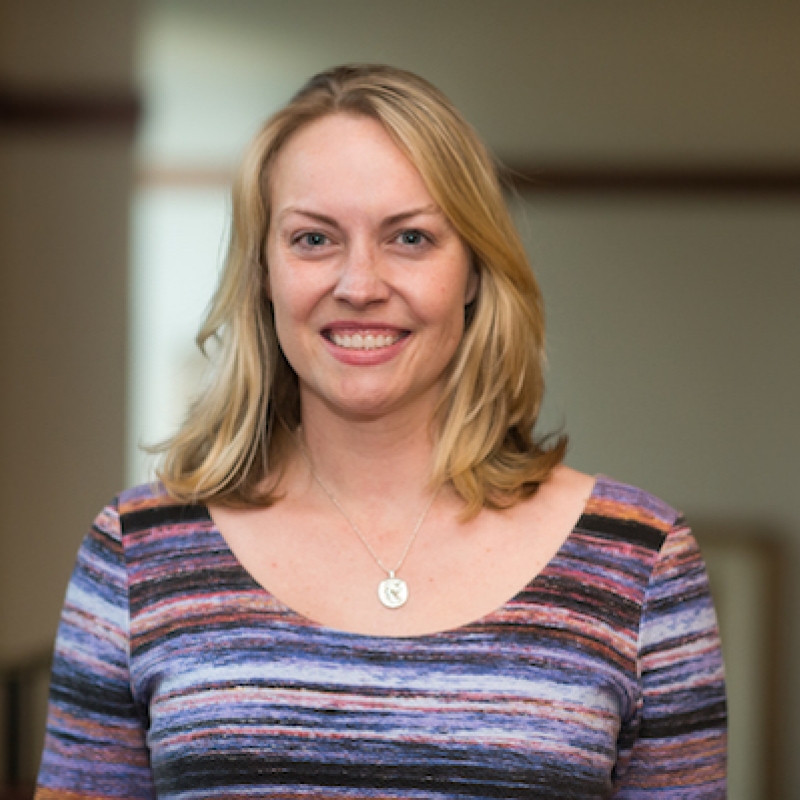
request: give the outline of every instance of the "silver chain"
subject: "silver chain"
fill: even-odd
[[[397,565],[393,570],[386,567],[371,546],[366,538],[331,491],[321,479],[314,467],[309,454],[303,444],[299,443],[300,450],[307,462],[313,477],[350,525],[378,566],[388,575],[393,578],[403,565],[433,502],[439,491],[434,492],[418,520],[407,544]]]

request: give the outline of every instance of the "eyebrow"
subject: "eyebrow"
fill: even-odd
[[[385,219],[381,224],[385,226],[390,226],[407,219],[422,215],[432,215],[443,216],[441,211],[434,203],[430,205],[416,208],[393,215]],[[290,214],[298,214],[334,227],[338,227],[337,221],[330,216],[299,207],[289,206],[279,213],[279,218],[281,220]]]
[[[293,213],[301,215],[318,221],[333,226],[337,226],[336,221],[331,217],[315,212],[297,207],[288,206],[279,213],[278,217],[280,220]]]
[[[392,225],[402,221],[416,216],[425,215],[434,215],[441,216],[442,214],[441,210],[434,204],[413,209],[393,215],[385,220],[383,224]]]

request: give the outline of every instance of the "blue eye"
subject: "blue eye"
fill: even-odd
[[[327,237],[323,234],[314,232],[304,234],[301,238],[302,243],[311,247],[318,247],[327,243]]]
[[[401,233],[399,238],[402,244],[413,246],[419,245],[425,242],[426,238],[419,230],[409,230]]]

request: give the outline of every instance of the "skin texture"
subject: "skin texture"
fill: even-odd
[[[267,246],[268,292],[273,302],[277,332],[284,352],[299,377],[303,407],[308,413],[318,402],[351,419],[374,419],[414,405],[416,414],[429,415],[440,393],[440,380],[463,334],[464,306],[474,295],[477,281],[465,246],[432,199],[419,173],[375,120],[343,115],[326,117],[295,134],[278,157],[271,180],[272,220]],[[349,350],[332,343],[331,334],[400,337],[394,345],[371,350]]]
[[[266,246],[267,282],[281,348],[299,377],[302,407],[302,440],[317,471],[390,570],[397,565],[421,512],[431,499],[426,477],[433,447],[430,422],[440,396],[444,375],[463,334],[465,306],[480,288],[465,245],[435,204],[419,173],[376,120],[338,113],[318,120],[297,132],[278,154],[270,176],[271,224]],[[212,517],[238,560],[262,586],[298,613],[329,627],[372,635],[411,636],[457,627],[487,614],[518,593],[552,558],[577,521],[593,486],[593,478],[559,466],[535,496],[504,511],[485,510],[468,523],[458,522],[463,503],[450,487],[441,488],[399,574],[408,582],[411,597],[401,609],[387,610],[377,601],[377,584],[386,576],[316,481],[299,449],[295,450],[282,484],[283,499],[268,509],[211,508]],[[352,348],[354,337],[373,337],[371,349]]]

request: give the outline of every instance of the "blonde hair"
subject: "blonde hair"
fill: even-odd
[[[550,446],[532,436],[543,394],[544,331],[541,295],[503,197],[495,165],[478,136],[444,95],[415,74],[387,66],[360,65],[338,67],[313,77],[284,108],[272,116],[248,148],[234,186],[231,240],[224,273],[197,341],[204,354],[210,339],[217,343],[212,377],[177,434],[158,448],[164,455],[158,475],[171,495],[186,502],[214,501],[231,505],[268,505],[276,500],[275,488],[286,466],[293,435],[300,422],[300,397],[297,377],[280,349],[265,285],[265,245],[270,221],[269,170],[284,144],[299,128],[334,112],[361,115],[378,120],[419,171],[431,195],[470,250],[480,280],[476,299],[467,307],[464,336],[448,369],[445,388],[433,424],[435,447],[429,482],[434,489],[449,481],[466,503],[464,517],[473,517],[482,507],[503,508],[534,492],[564,456],[567,441],[563,436]]]

